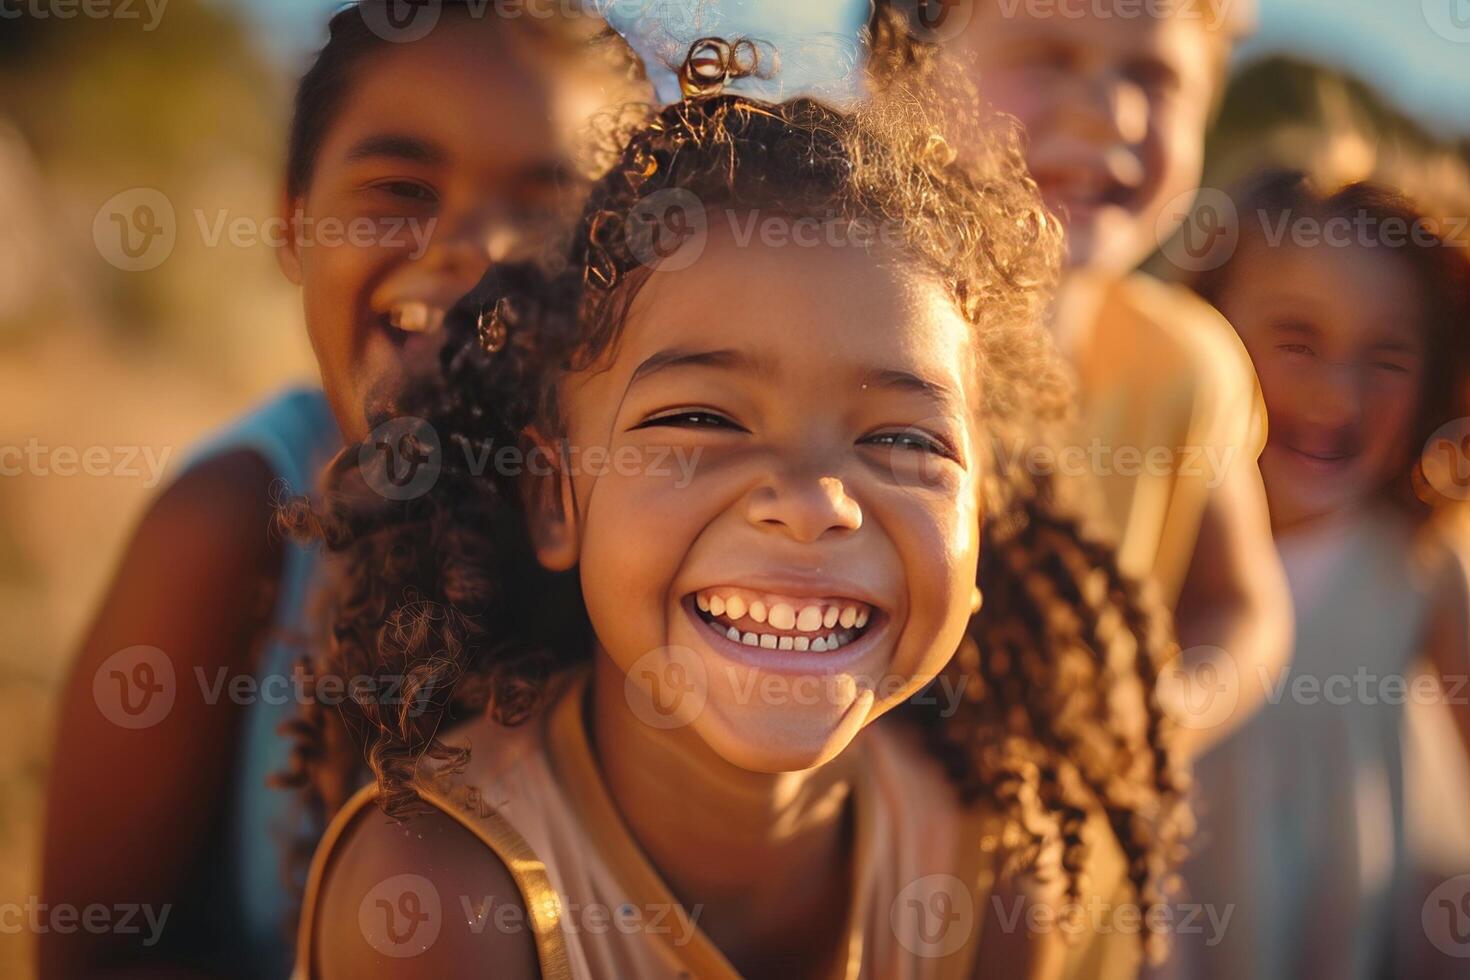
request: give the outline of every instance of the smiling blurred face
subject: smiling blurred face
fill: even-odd
[[[1238,255],[1220,308],[1240,333],[1256,367],[1269,417],[1269,440],[1260,464],[1275,525],[1284,527],[1358,504],[1403,472],[1409,457],[1425,376],[1424,312],[1407,265],[1384,250],[1357,246],[1275,247],[1254,243]]]
[[[981,0],[959,43],[961,57],[973,57],[981,94],[998,110],[1017,117],[1026,131],[1028,164],[1049,207],[1064,218],[1068,235],[1068,268],[1118,274],[1131,271],[1159,245],[1157,223],[1170,201],[1198,186],[1201,175],[1205,130],[1218,74],[1219,42],[1207,28],[1203,12],[1170,16],[1123,15],[1124,5],[1112,16],[1097,16],[1089,4],[1042,5]]]
[[[719,217],[700,260],[679,271],[655,273],[636,298],[617,348],[594,370],[572,377],[563,390],[569,444],[580,451],[599,446],[615,464],[573,477],[578,557],[587,607],[604,655],[646,696],[658,698],[657,681],[698,685],[691,727],[706,744],[736,766],[766,772],[803,770],[835,756],[864,725],[906,698],[936,674],[956,649],[968,618],[979,555],[979,500],[970,328],[937,284],[916,275],[910,261],[853,248],[739,247]]]
[[[536,230],[563,204],[556,177],[569,138],[607,94],[605,81],[552,56],[500,18],[446,18],[425,39],[384,45],[353,67],[346,96],[318,152],[310,185],[292,207],[299,215],[298,247],[285,259],[288,271],[303,287],[306,322],[329,400],[347,438],[366,436],[364,405],[392,387],[406,342],[442,323],[443,313],[478,281],[488,263],[536,242]]]

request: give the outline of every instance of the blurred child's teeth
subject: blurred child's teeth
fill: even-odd
[[[777,603],[768,610],[768,621],[771,626],[778,629],[787,630],[794,628],[796,623],[796,614],[794,609],[786,603]]]
[[[755,646],[759,645],[759,640],[756,634],[752,632],[746,632],[742,638],[742,644],[750,646]]]
[[[811,642],[811,652],[826,652],[828,648],[826,639],[822,637],[819,637]]]
[[[701,593],[696,596],[696,602],[700,610],[708,612],[710,609],[710,601],[708,596],[703,593]]]
[[[796,637],[793,639],[794,649],[798,651],[805,651],[809,649],[811,642],[807,637]]]
[[[712,595],[709,601],[709,611],[712,615],[719,616],[724,614],[725,610],[725,602],[719,595]]]
[[[833,606],[827,608],[824,614],[822,625],[828,628],[836,624],[840,614],[840,608]]]
[[[777,649],[778,645],[778,638],[771,634],[761,634],[759,638],[761,647],[765,649]]]
[[[838,621],[844,629],[851,629],[855,624],[858,611],[855,606],[849,605],[843,608],[840,614]]]
[[[742,618],[745,614],[747,607],[745,600],[739,596],[733,596],[726,600],[724,614],[733,620]]]
[[[733,627],[729,627],[726,634],[729,639],[738,643],[741,639],[740,631]]]
[[[856,617],[853,625],[857,628],[862,628],[866,626],[869,618],[869,612],[867,608],[863,608],[857,611]]]
[[[767,608],[764,603],[759,600],[756,600],[751,603],[747,612],[750,618],[759,623],[765,623],[767,619]]]
[[[778,641],[778,649],[788,651],[793,650],[794,646],[793,638],[788,636],[781,636]]]
[[[796,620],[796,629],[805,632],[813,632],[822,627],[823,614],[820,606],[805,606],[798,614]]]

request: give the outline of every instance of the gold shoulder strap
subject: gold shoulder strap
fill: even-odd
[[[573,976],[565,932],[561,923],[562,904],[549,879],[544,862],[537,858],[524,838],[494,810],[483,807],[477,813],[436,788],[418,782],[414,787],[419,797],[466,828],[504,863],[521,894],[533,931],[543,980],[572,980]],[[315,980],[314,948],[316,911],[326,869],[341,838],[359,812],[376,801],[377,787],[371,784],[358,791],[333,818],[315,852],[305,886],[297,943],[297,960],[292,980]]]

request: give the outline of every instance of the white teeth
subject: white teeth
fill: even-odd
[[[802,609],[796,618],[796,628],[804,632],[814,632],[821,628],[823,616],[821,608],[817,606],[807,606]]]
[[[771,634],[762,634],[760,637],[760,646],[764,649],[777,649],[778,643],[778,638]]]
[[[811,644],[811,640],[806,637],[796,637],[792,639],[795,651],[804,651],[808,650]]]
[[[812,642],[810,648],[812,652],[826,652],[828,648],[826,639],[822,637],[819,637]]]
[[[388,317],[389,321],[394,328],[402,331],[419,333],[437,330],[443,323],[444,311],[425,302],[415,300],[396,304],[389,310]]]
[[[738,596],[733,596],[725,601],[725,615],[732,619],[741,619],[745,614],[747,607],[745,600]]]
[[[857,628],[865,627],[869,619],[869,610],[865,607],[858,610],[853,625]]]
[[[696,599],[697,605],[700,610],[706,612],[710,610],[710,599],[704,594],[697,594]]]
[[[709,612],[716,616],[723,615],[725,611],[725,602],[723,598],[717,595],[711,595],[709,602]]]
[[[767,618],[767,608],[764,603],[759,600],[752,601],[747,611],[747,615],[756,622],[761,623],[765,623]]]
[[[779,638],[778,645],[778,649],[786,651],[793,650],[794,646],[793,638],[789,636],[783,636]]]
[[[824,613],[822,626],[829,628],[836,624],[840,610],[836,607],[829,607]]]
[[[839,619],[840,625],[845,629],[852,628],[855,624],[858,612],[856,607],[849,605],[842,609]]]
[[[759,639],[756,633],[751,632],[747,632],[742,636],[741,641],[744,645],[753,646],[759,646]]]
[[[790,605],[783,603],[777,603],[770,607],[768,614],[768,623],[776,629],[787,630],[794,628],[796,621],[796,612]]]
[[[829,634],[827,638],[829,650],[836,649],[839,645],[839,641],[836,632]]]
[[[741,638],[740,631],[733,627],[729,627],[726,633],[727,638],[736,642],[740,642]]]

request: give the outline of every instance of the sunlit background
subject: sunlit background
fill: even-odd
[[[132,526],[165,471],[199,436],[285,383],[313,375],[295,292],[278,273],[269,246],[210,241],[221,220],[260,223],[273,214],[291,86],[339,3],[316,0],[170,0],[150,31],[148,7],[139,0],[134,20],[29,16],[0,19],[0,447],[21,448],[30,462],[0,478],[0,902],[22,902],[33,893],[53,690]],[[1240,53],[1237,68],[1252,66],[1247,94],[1224,107],[1235,156],[1217,154],[1211,170],[1222,179],[1259,154],[1327,156],[1349,171],[1377,166],[1383,148],[1408,139],[1463,165],[1470,149],[1470,0],[1261,0],[1258,35]],[[156,267],[134,272],[107,234],[109,201],[154,202],[160,194],[173,212],[174,246]],[[28,975],[30,937],[0,932],[0,977]],[[68,452],[105,464],[68,476]],[[0,0],[0,12],[47,10],[46,3]],[[753,0],[774,16],[794,0]]]

